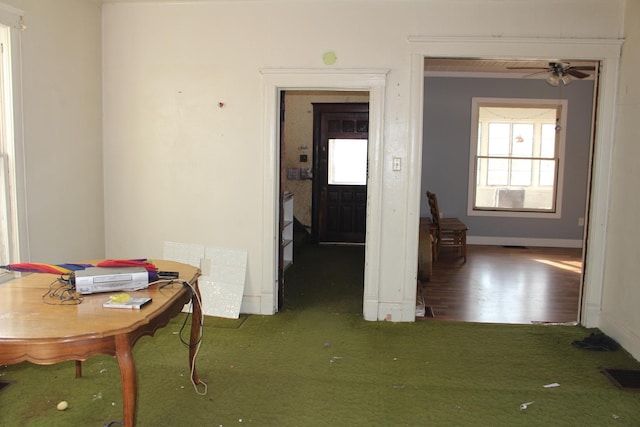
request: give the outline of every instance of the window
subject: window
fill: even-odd
[[[12,27],[0,24],[0,265],[18,262],[19,258],[18,231],[17,190],[14,130],[16,126],[16,120],[20,118],[14,114],[13,105],[13,92],[11,66],[12,51],[11,44]],[[0,282],[13,278],[13,274],[0,269]],[[0,22],[8,12],[0,10]]]
[[[367,175],[367,146],[368,140],[364,139],[329,139],[328,156],[328,185],[366,185]]]
[[[561,176],[564,148],[564,128],[567,106],[566,100],[513,99],[472,98],[472,129],[476,130],[472,136],[470,167],[469,215],[518,216],[532,217],[537,216],[560,217]]]

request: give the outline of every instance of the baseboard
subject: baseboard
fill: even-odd
[[[415,322],[415,300],[410,304],[382,303],[378,304],[378,320],[382,321],[401,322]]]
[[[601,312],[599,322],[599,329],[604,333],[618,342],[631,356],[640,361],[640,336],[636,333],[624,325],[618,322],[617,318],[613,317],[609,313]]]
[[[581,325],[587,328],[599,327],[600,321],[600,317],[602,313],[600,304],[589,304],[583,301],[583,306],[581,316]]]
[[[482,236],[475,236],[467,235],[467,244],[472,245],[506,246],[520,246],[543,247],[581,248],[583,247],[583,241],[578,239],[557,239],[539,238],[517,237],[504,237]]]
[[[363,311],[364,319],[368,321],[377,321],[378,301],[377,299],[367,299],[365,296],[363,306]]]
[[[260,314],[269,315],[274,314],[270,304],[266,307],[262,307],[262,303],[263,299],[259,296],[243,295],[242,302],[240,312],[246,314]],[[265,312],[261,311],[264,310]]]

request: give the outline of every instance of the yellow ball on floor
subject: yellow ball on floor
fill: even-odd
[[[57,404],[57,409],[61,411],[63,411],[67,409],[68,407],[69,406],[67,401],[62,401]]]

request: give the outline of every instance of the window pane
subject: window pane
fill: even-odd
[[[364,139],[329,139],[328,172],[328,185],[366,185],[367,171],[367,146],[368,140]]]
[[[488,146],[488,154],[491,156],[509,156],[510,125],[505,123],[489,123]]]
[[[513,139],[511,155],[515,157],[531,157],[533,153],[533,144],[534,128],[533,124],[516,124],[513,125]]]
[[[487,181],[487,185],[492,186],[503,186],[508,184],[508,173],[509,161],[506,159],[489,159],[487,163],[488,163]]]
[[[511,166],[511,180],[510,185],[515,186],[531,186],[532,161],[530,160],[513,159]]]
[[[555,181],[556,174],[555,169],[556,162],[552,160],[541,160],[540,163],[540,173],[539,186],[553,186]]]
[[[555,125],[551,124],[543,124],[541,128],[541,142],[540,157],[552,158],[555,154],[555,144],[556,134]]]

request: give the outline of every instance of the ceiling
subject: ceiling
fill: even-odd
[[[529,76],[533,78],[546,78],[548,74],[545,69],[549,67],[549,62],[560,62],[569,63],[573,66],[593,66],[598,65],[596,61],[553,59],[541,60],[508,60],[451,58],[425,58],[425,74],[437,76],[458,75],[472,75],[488,77],[518,77]],[[509,69],[509,67],[538,67],[542,70],[517,70]],[[588,70],[580,70],[588,74],[593,78],[594,71]]]

